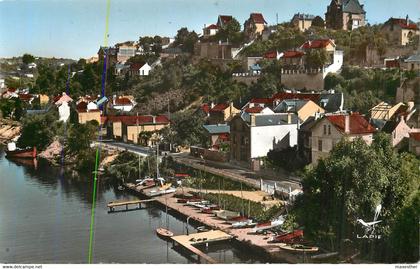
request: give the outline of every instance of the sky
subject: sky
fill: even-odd
[[[29,53],[36,56],[77,59],[90,57],[96,54],[99,46],[104,45],[105,40],[106,10],[107,0],[0,0],[0,57],[11,57]],[[269,24],[276,24],[276,12],[280,22],[289,21],[296,12],[307,13],[324,17],[327,7],[331,0],[111,0],[109,23],[109,45],[129,40],[138,40],[140,36],[150,35],[175,36],[178,29],[182,27],[201,33],[204,24],[216,23],[218,14],[232,15],[242,23],[246,20],[251,12],[261,12]],[[372,24],[384,22],[390,17],[404,17],[408,15],[412,20],[419,21],[420,7],[420,0],[361,0],[365,5],[368,22]]]

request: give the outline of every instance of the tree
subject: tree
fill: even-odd
[[[191,110],[188,110],[184,112],[178,112],[174,113],[171,119],[171,125],[172,131],[171,135],[175,138],[173,142],[178,145],[206,145],[207,139],[204,128],[202,127],[204,123],[204,119],[195,114],[195,111]]]
[[[49,113],[37,115],[29,116],[25,117],[22,122],[22,128],[21,135],[17,141],[17,145],[22,148],[29,147],[35,147],[40,151],[44,149],[52,142],[55,135],[60,127],[60,123],[55,121],[58,117],[55,112],[49,112]]]
[[[361,228],[356,219],[370,220],[373,218],[374,210],[378,204],[382,204],[381,218],[383,222],[375,228],[376,233],[381,234],[383,239],[375,244],[375,256],[380,261],[386,261],[389,257],[381,256],[389,246],[390,235],[393,227],[398,221],[397,217],[405,205],[409,204],[409,199],[420,187],[420,172],[418,168],[419,161],[405,155],[400,156],[393,151],[389,137],[384,134],[380,134],[374,138],[373,146],[368,146],[360,139],[350,142],[343,140],[335,146],[328,157],[319,161],[317,165],[306,170],[303,182],[303,195],[298,198],[294,208],[297,219],[305,228],[306,234],[310,237],[315,238],[320,242],[326,242],[331,239],[339,249],[345,239],[356,241],[356,232],[361,232]],[[352,246],[359,249],[365,247],[365,244]],[[409,248],[417,248],[414,244],[409,246]]]
[[[176,46],[180,46],[183,52],[193,53],[195,43],[198,41],[198,36],[195,32],[195,31],[190,32],[189,33],[188,28],[184,27],[177,31],[177,34],[175,38],[174,45]]]
[[[312,22],[311,26],[313,27],[317,27],[324,28],[325,24],[324,20],[319,16],[316,16],[312,21]]]
[[[96,135],[98,130],[98,123],[95,121],[91,121],[84,124],[79,124],[77,123],[71,126],[69,132],[68,136],[68,140],[66,149],[71,155],[78,154],[89,149],[92,142],[96,139]]]
[[[306,66],[311,69],[318,69],[324,67],[326,63],[327,65],[328,60],[328,56],[325,50],[321,49],[311,49],[313,50],[309,50],[306,54]]]
[[[32,63],[36,60],[35,59],[34,56],[33,56],[29,54],[24,54],[22,57],[22,62],[27,65],[27,64]]]

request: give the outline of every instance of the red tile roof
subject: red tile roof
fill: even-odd
[[[20,94],[18,95],[20,100],[25,101],[29,101],[35,97],[31,94]]]
[[[364,134],[373,133],[375,132],[375,128],[369,124],[369,123],[362,115],[354,113],[354,114],[349,115],[349,134]],[[330,115],[325,117],[340,131],[345,133],[345,121],[346,115]]]
[[[303,56],[304,54],[304,52],[298,51],[286,51],[284,52],[283,53],[283,54],[282,58],[299,58]]]
[[[277,57],[277,51],[268,51],[270,52],[266,52],[264,55],[264,58],[269,59],[276,59]]]
[[[135,116],[131,115],[118,115],[114,116],[110,115],[112,116],[105,116],[101,117],[101,121],[103,124],[107,122],[121,122],[125,124],[126,125],[133,125],[140,124],[138,125],[154,124],[153,122],[153,118],[154,116],[148,115]],[[156,124],[167,124],[169,123],[169,119],[164,115],[157,115],[159,116],[155,116],[155,121]]]
[[[420,142],[420,132],[411,132],[413,133],[409,133],[410,138],[414,139],[415,140]]]
[[[274,98],[252,98],[250,101],[250,103],[259,104],[268,104],[272,105],[274,100],[272,99]]]
[[[133,70],[137,71],[138,70],[146,64],[144,63],[134,63],[130,65],[130,69]]]
[[[402,18],[391,18],[387,21],[390,23],[394,25],[397,25],[401,27],[402,29],[417,30],[419,29],[417,25],[414,23],[409,22],[407,25],[407,20]]]
[[[232,20],[232,16],[224,15],[219,15],[219,17],[221,20],[223,24],[227,24],[228,23]]]
[[[251,13],[250,15],[250,19],[255,23],[262,24],[267,23],[264,18],[262,14],[260,13]]]
[[[116,98],[114,104],[115,105],[119,106],[124,105],[132,105],[132,101],[128,98],[124,97],[119,97],[121,98]]]
[[[333,41],[330,39],[319,39],[317,40],[310,40],[305,42],[301,47],[301,48],[306,49],[313,49],[326,48],[329,44],[333,44],[334,45]]]
[[[214,106],[214,107],[210,109],[210,112],[221,112],[225,110],[225,109],[229,107],[229,104],[223,103],[222,104],[218,104]]]
[[[286,99],[293,99],[306,100],[310,100],[316,103],[318,103],[320,96],[320,94],[312,93],[293,93],[281,92],[273,95],[273,99],[275,100],[282,101]]]
[[[210,30],[211,29],[218,29],[218,26],[214,24],[212,24],[208,26],[205,28]]]
[[[209,113],[210,109],[210,105],[208,104],[202,104],[200,108],[201,108],[201,110],[207,114]]]
[[[80,102],[80,103],[76,105],[76,109],[79,110],[84,110],[82,109],[86,110],[87,108],[88,103],[84,101]]]
[[[245,112],[250,113],[260,113],[264,108],[260,106],[253,106],[255,107],[247,108],[246,107]]]

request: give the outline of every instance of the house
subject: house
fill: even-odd
[[[164,115],[158,115],[156,116],[132,116],[125,119],[121,121],[122,125],[122,140],[125,142],[129,142],[137,144],[142,144],[148,146],[152,146],[152,141],[151,139],[155,133],[169,125],[170,123],[169,119]]]
[[[245,21],[244,26],[244,32],[247,37],[251,40],[255,39],[257,36],[261,36],[263,32],[263,31],[267,25],[267,23],[261,13],[251,13],[249,18]]]
[[[417,132],[411,132],[409,135],[409,151],[417,156],[420,156],[420,132],[416,131]]]
[[[60,105],[64,103],[69,103],[73,101],[73,99],[64,92],[63,91],[62,95],[55,96],[53,99],[55,105],[59,106]]]
[[[25,93],[19,93],[18,96],[19,100],[20,100],[25,103],[32,104],[32,103],[34,100],[36,96],[31,94]]]
[[[232,102],[230,103],[221,103],[216,105],[212,105],[212,106],[209,111],[209,124],[218,124],[227,122],[237,114],[241,111],[235,107],[234,106]]]
[[[203,32],[203,37],[207,38],[208,37],[216,35],[219,29],[217,25],[213,24],[211,24],[208,26],[204,25]]]
[[[408,57],[408,58],[404,60],[402,64],[402,68],[409,71],[419,71],[420,69],[420,54],[418,53],[413,55],[412,55]]]
[[[101,46],[98,51],[97,53],[98,55],[98,60],[102,60],[105,59],[105,54],[106,56],[107,62],[107,66],[110,66],[115,64],[118,62],[117,57],[118,49],[114,47],[103,47]]]
[[[215,149],[220,149],[220,146],[224,144],[229,144],[230,128],[231,127],[227,124],[217,124],[213,125],[203,125],[203,127],[206,131],[208,135],[210,144],[210,148]]]
[[[388,121],[394,118],[398,114],[407,110],[407,105],[401,102],[395,105],[391,105],[385,102],[382,102],[372,108],[371,111],[371,119],[378,121],[378,120],[383,121]]]
[[[148,76],[152,68],[151,67],[148,63],[134,63],[130,65],[129,73],[131,77],[136,75],[139,76]]]
[[[288,66],[296,66],[301,67],[299,66],[304,66],[304,61],[303,59],[305,54],[303,51],[291,50],[290,50],[282,52],[279,56],[279,58],[283,65],[283,66],[287,67]]]
[[[301,123],[305,122],[308,118],[314,116],[318,113],[319,114],[324,114],[325,110],[319,106],[314,102],[310,100],[290,99],[286,99],[281,102],[274,110],[274,112],[279,113],[293,113],[297,115],[300,123]]]
[[[121,63],[125,63],[127,60],[136,55],[137,48],[134,44],[127,43],[119,46],[118,47],[117,58],[117,62]]]
[[[298,153],[300,157],[304,160],[306,164],[312,163],[312,128],[317,122],[317,121],[320,117],[320,115],[316,114],[315,116],[311,116],[304,122],[299,126],[298,133]]]
[[[307,51],[315,49],[321,49],[326,51],[327,53],[332,54],[336,49],[336,45],[333,39],[315,39],[313,40],[309,40],[302,44],[300,48],[303,51]]]
[[[101,112],[98,108],[96,104],[93,102],[88,102],[82,100],[82,101],[78,102],[76,106],[76,110],[78,115],[78,121],[80,124],[84,124],[89,121],[95,120],[96,121],[97,121],[99,125],[101,122]]]
[[[338,29],[347,30],[353,30],[366,25],[366,13],[364,9],[364,5],[360,4],[358,0],[331,0],[330,4],[327,8],[327,12],[325,13],[326,23],[326,27],[331,29],[340,30]]]
[[[265,115],[263,114],[251,114],[244,113],[237,115],[230,121],[230,147],[231,161],[249,166],[254,170],[259,170],[260,158],[265,157],[270,150],[275,149],[281,149],[295,146],[297,143],[297,129],[298,120],[296,116],[290,113],[277,113]]]
[[[128,112],[132,110],[136,104],[135,101],[127,97],[117,97],[115,95],[113,99],[112,97],[112,101],[110,104],[112,109]]]
[[[226,27],[227,24],[231,21],[233,17],[229,15],[219,15],[218,18],[217,25],[218,29],[222,29]]]
[[[299,13],[295,14],[291,20],[291,24],[303,32],[309,29],[312,25],[312,21],[313,21],[315,17],[314,15]]]
[[[391,18],[381,27],[381,31],[389,42],[390,44],[404,46],[409,44],[411,39],[420,34],[419,28],[417,24],[410,20],[409,21],[408,14],[405,19],[401,18]]]
[[[311,142],[312,150],[311,155],[312,163],[317,163],[319,159],[327,157],[335,145],[343,138],[351,141],[361,137],[369,146],[372,143],[375,130],[363,116],[357,113],[352,114],[327,114],[313,125],[311,129]]]
[[[400,148],[401,146],[400,144],[404,139],[409,137],[409,133],[411,129],[407,124],[405,121],[404,116],[400,116],[399,119],[394,120],[386,122],[381,131],[386,133],[390,135],[391,139],[392,146]]]

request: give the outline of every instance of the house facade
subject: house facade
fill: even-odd
[[[355,114],[345,114],[327,115],[317,121],[318,122],[311,127],[311,140],[312,153],[311,155],[312,163],[317,163],[319,159],[327,157],[334,146],[344,138],[351,141],[361,137],[369,146],[372,143],[375,130],[362,115],[354,113]]]
[[[293,25],[301,31],[303,32],[307,30],[312,26],[312,22],[315,17],[314,15],[299,13],[295,14],[291,20],[291,24]]]
[[[249,18],[245,21],[244,26],[244,31],[246,36],[250,39],[254,39],[258,36],[261,36],[264,30],[267,25],[267,23],[261,13],[251,13]]]
[[[391,18],[382,26],[381,31],[387,39],[391,44],[404,46],[409,44],[410,40],[416,36],[420,34],[419,28],[418,28],[417,24],[409,20],[408,15],[405,19],[401,18]]]
[[[215,149],[220,149],[221,145],[229,143],[230,139],[229,140],[230,134],[230,126],[227,124],[217,124],[215,125],[204,125],[203,127],[206,131],[208,135],[209,139],[209,144],[210,148]]]
[[[296,146],[297,142],[297,127],[298,121],[296,116],[290,113],[277,113],[265,115],[263,114],[256,114],[250,113],[247,118],[244,114],[235,116],[230,122],[230,152],[232,161],[245,164],[254,167],[254,163],[260,162],[258,158],[265,157],[270,150],[275,149],[279,149]]]
[[[310,100],[290,99],[286,99],[281,102],[274,110],[274,112],[281,113],[293,113],[297,115],[300,123],[301,123],[305,122],[308,118],[316,115],[317,114],[324,114],[325,112],[326,111],[314,102]]]
[[[399,120],[389,121],[385,124],[381,131],[386,133],[390,135],[392,146],[395,147],[400,147],[400,143],[405,139],[409,137],[409,132],[410,134],[411,129],[405,121],[404,117],[402,115]]]
[[[208,26],[204,25],[203,32],[203,37],[208,37],[216,35],[219,29],[217,25],[213,24],[211,24]]]
[[[346,30],[353,30],[366,25],[366,13],[362,4],[357,0],[332,0],[330,4],[327,8],[327,12],[325,13],[325,17],[326,27],[329,28],[339,30],[339,29]]]
[[[234,106],[232,102],[230,103],[223,103],[215,105],[212,106],[209,111],[209,124],[218,124],[225,123],[227,122],[237,114],[241,111],[235,107]]]
[[[118,47],[117,60],[117,61],[121,63],[125,63],[127,60],[136,55],[137,47],[134,45],[129,45],[125,44]]]
[[[151,67],[148,63],[135,63],[130,65],[130,69],[129,72],[131,76],[148,76],[152,68]]]

